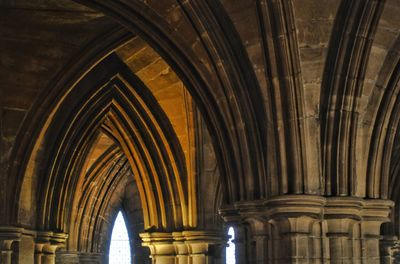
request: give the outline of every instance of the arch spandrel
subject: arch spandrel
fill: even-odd
[[[113,1],[77,0],[90,7],[71,11],[84,12],[83,26],[111,26],[91,42],[78,41],[74,51],[82,49],[83,42],[89,45],[61,70],[64,59],[51,63],[29,53],[43,50],[27,46],[27,56],[21,52],[12,58],[25,58],[27,69],[36,59],[49,69],[40,82],[21,67],[24,75],[15,70],[4,71],[24,78],[28,86],[43,92],[27,114],[16,138],[6,136],[6,151],[14,144],[9,163],[5,161],[7,185],[7,193],[0,195],[12,199],[0,213],[7,216],[5,221],[43,231],[41,239],[58,239],[54,232],[72,231],[71,247],[88,251],[101,251],[101,233],[107,229],[107,220],[121,203],[122,184],[129,183],[141,208],[140,231],[149,231],[141,237],[152,250],[154,259],[164,257],[157,253],[160,240],[170,243],[168,254],[187,255],[182,241],[217,240],[214,232],[180,231],[201,226],[211,229],[220,226],[215,212],[219,210],[248,234],[240,238],[248,242],[248,249],[260,262],[277,261],[289,257],[297,260],[299,255],[317,259],[335,261],[346,255],[345,248],[351,248],[359,261],[379,258],[380,224],[398,219],[398,205],[392,217],[388,216],[393,204],[386,197],[398,202],[399,141],[398,54],[395,42],[399,35],[398,0],[274,0],[225,1],[201,0],[186,1],[174,0],[157,1],[119,0]],[[13,5],[19,0],[3,4],[13,14],[41,13],[36,22],[29,18],[16,21],[16,34],[11,36],[7,26],[13,18],[8,15],[6,26],[1,26],[1,40],[19,45],[23,33],[41,23],[48,24],[54,10],[20,9]],[[56,45],[64,45],[54,39],[66,28],[55,23],[45,32]],[[215,157],[196,148],[200,141],[214,147]],[[262,223],[271,219],[275,223],[272,237],[267,235]],[[300,243],[294,249],[279,246],[299,242],[298,235],[318,243]],[[32,93],[21,99],[22,115],[28,111]],[[86,28],[64,36],[74,42],[86,32]],[[101,147],[97,137],[102,133],[114,143]],[[337,245],[335,238],[345,236],[357,242]],[[21,88],[5,77],[8,92],[14,86],[18,97]],[[47,40],[40,30],[33,30],[28,36]],[[72,196],[76,186],[89,191],[86,195]],[[310,206],[306,197],[321,200],[320,204]],[[271,258],[266,252],[283,248]],[[205,123],[210,135],[200,135]],[[318,223],[318,228],[306,225],[307,221]],[[261,225],[245,226],[256,219]],[[71,24],[79,14],[71,12]],[[145,83],[147,94],[138,83]],[[318,213],[308,212],[310,208],[317,208]],[[355,229],[342,228],[354,224]],[[46,245],[45,250],[53,249],[52,245]],[[0,59],[0,65],[10,63]],[[0,122],[0,130],[7,126]],[[71,228],[71,219],[77,220]]]

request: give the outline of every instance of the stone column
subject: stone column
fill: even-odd
[[[329,257],[330,263],[359,263],[361,260],[361,253],[359,249],[361,248],[361,228],[360,223],[362,219],[360,212],[363,206],[363,201],[359,199],[353,199],[346,197],[339,197],[335,198],[331,198],[327,203],[325,207],[325,214],[324,218],[327,224],[327,231],[326,235],[329,243]]]
[[[0,250],[1,254],[0,263],[3,264],[11,264],[13,249],[12,251],[11,246],[14,241],[15,240],[6,240],[4,239],[0,241],[0,245],[1,249]]]
[[[24,229],[13,227],[6,226],[4,227],[0,227],[0,253],[1,251],[0,262],[2,264],[12,264],[13,254],[15,258],[17,253],[18,252],[14,252],[13,247],[13,243],[17,243],[21,240],[22,230]]]
[[[238,253],[238,264],[243,263],[332,263],[379,263],[380,258],[379,254],[380,228],[382,223],[389,221],[388,217],[393,203],[387,200],[365,199],[346,197],[326,197],[310,195],[286,195],[270,198],[272,199],[237,203],[220,211],[225,220],[229,223],[239,223],[243,227],[236,230],[250,230],[241,235],[240,240],[248,240],[240,244],[245,245],[246,249],[240,249]]]
[[[37,235],[35,245],[35,264],[55,264],[56,256],[56,251],[57,249],[65,247],[65,243],[67,238],[67,235],[63,233],[43,232],[37,232]]]
[[[152,259],[152,263],[163,264],[215,264],[220,263],[221,252],[225,246],[227,237],[216,232],[204,231],[185,231],[181,232],[163,233],[159,232],[145,233],[139,234],[143,241],[142,245],[148,247],[150,250],[150,258]]]
[[[327,199],[324,209],[324,218],[327,224],[327,236],[329,240],[330,263],[363,263],[376,264],[380,263],[380,251],[379,244],[381,239],[380,228],[382,224],[389,221],[389,215],[393,202],[387,200],[371,199],[363,199],[348,197],[332,197]]]
[[[272,198],[274,199],[237,203],[233,207],[220,210],[226,222],[242,223],[242,229],[247,230],[246,235],[240,238],[241,240],[246,239],[245,243],[247,248],[240,250],[237,254],[238,263],[255,263],[259,264],[268,263],[323,263],[324,250],[321,245],[323,240],[322,217],[325,198],[317,196],[295,195],[289,195]],[[245,255],[239,256],[244,253]]]
[[[93,253],[80,253],[79,256],[79,263],[84,264],[94,264],[109,263],[105,261],[105,258],[104,254],[100,253],[96,253],[92,252]]]
[[[100,253],[88,252],[77,252],[66,251],[62,252],[57,252],[56,255],[56,263],[59,264],[95,264],[108,263],[106,258],[104,254]]]
[[[185,263],[198,264],[214,264],[221,263],[222,250],[226,247],[227,235],[222,235],[221,233],[208,231],[183,231],[180,235],[184,238],[183,243],[186,245],[188,254],[189,262]]]
[[[41,263],[44,264],[55,264],[55,255],[56,247],[54,246],[48,246],[47,248],[46,246],[46,251],[43,252],[45,252],[42,256]]]
[[[43,250],[44,244],[40,243],[36,242],[38,243],[35,243],[35,249],[34,258],[35,264],[42,264]]]
[[[151,233],[141,233],[140,236],[143,242],[142,245],[149,248],[150,252],[150,258],[152,259],[152,263],[163,264],[175,264],[175,260],[176,256],[174,242],[173,238],[172,233],[153,232]]]
[[[62,251],[56,253],[56,263],[59,264],[78,264],[80,263],[79,258],[79,254],[78,252]]]
[[[389,215],[394,204],[392,201],[374,199],[366,200],[362,212],[361,232],[362,238],[362,257],[364,261],[363,263],[380,263],[380,242],[383,238],[381,234],[381,228],[382,224],[390,221]]]
[[[380,245],[381,251],[381,263],[384,264],[389,264],[400,263],[400,241],[399,241],[397,236],[385,236],[381,241]]]

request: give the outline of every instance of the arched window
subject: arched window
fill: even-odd
[[[109,254],[109,264],[131,264],[131,257],[129,237],[125,221],[121,211],[117,215],[114,225],[112,233]]]
[[[228,246],[226,249],[226,264],[234,264],[236,263],[235,252],[235,245],[233,241],[235,238],[235,233],[233,227],[230,227],[228,230],[228,234],[230,237],[230,239],[228,241]]]

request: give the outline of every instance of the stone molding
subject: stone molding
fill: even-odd
[[[266,219],[280,215],[307,215],[319,218],[328,218],[334,216],[346,216],[358,219],[374,219],[379,218],[385,222],[389,221],[390,208],[394,206],[393,202],[389,200],[375,199],[365,199],[353,197],[328,197],[312,195],[285,195],[273,197],[270,199],[250,201],[236,202],[233,206],[220,209],[220,213],[227,222],[232,222],[250,217],[260,217]]]
[[[384,223],[390,221],[389,215],[394,204],[392,201],[376,199],[364,199],[352,197],[328,197],[309,195],[284,195],[265,200],[239,202],[230,207],[221,209],[220,213],[225,221],[235,226],[237,230],[238,263],[296,263],[303,261],[313,261],[313,263],[360,263],[368,260],[368,263],[379,263],[380,259],[379,243],[381,239],[380,232],[380,226]]]
[[[142,245],[149,248],[151,257],[153,263],[176,263],[177,260],[180,263],[212,263],[209,261],[215,261],[220,258],[222,249],[225,245],[227,240],[227,236],[220,233],[221,232],[205,231],[183,231],[181,232],[161,232],[141,233],[140,236],[143,242]]]
[[[33,251],[35,264],[39,264],[44,263],[48,264],[55,263],[55,254],[56,250],[65,246],[65,243],[68,236],[67,234],[48,231],[37,231],[24,228],[20,227],[6,226],[0,226],[0,240],[1,262],[6,264],[11,263],[12,254],[17,254],[20,252],[14,252],[12,245],[15,242],[20,242],[23,235],[24,236],[29,236],[34,239],[35,247]],[[22,252],[25,254],[28,252]]]
[[[12,245],[15,242],[19,242],[21,239],[22,234],[23,230],[24,229],[20,228],[9,226],[2,226],[4,227],[0,227],[0,263],[5,264],[11,264],[12,256],[13,252]]]
[[[5,264],[12,264],[13,255],[16,256],[20,253],[13,247],[14,243],[19,243],[23,236],[34,237],[36,236],[36,232],[34,231],[19,227],[9,226],[0,226],[0,263]]]
[[[61,264],[79,264],[79,263],[83,264],[87,263],[88,264],[95,264],[108,263],[108,257],[106,257],[103,253],[89,252],[64,251],[60,251],[62,252],[57,252],[56,257],[56,263]]]

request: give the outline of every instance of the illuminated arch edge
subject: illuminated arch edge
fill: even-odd
[[[80,182],[77,186],[82,190],[78,195],[75,195],[73,206],[69,214],[69,232],[68,249],[83,252],[89,252],[102,253],[107,252],[108,247],[108,240],[101,239],[109,233],[111,228],[108,223],[103,217],[95,217],[98,216],[112,215],[113,208],[119,205],[119,200],[112,199],[114,195],[118,195],[118,191],[122,181],[128,177],[133,177],[130,172],[130,167],[125,156],[116,144],[113,144],[98,158],[88,172],[81,171]]]
[[[82,4],[111,16],[117,21],[139,35],[154,48],[173,69],[182,80],[194,98],[197,106],[201,111],[214,142],[216,156],[219,162],[220,175],[226,203],[234,202],[266,195],[265,190],[258,190],[264,186],[267,175],[265,160],[266,141],[263,135],[266,117],[263,108],[262,93],[260,89],[254,72],[243,69],[251,67],[251,63],[240,41],[240,37],[220,4],[214,1],[195,1],[174,5],[171,1],[170,8],[165,9],[166,5],[158,6],[153,10],[145,3],[135,0],[128,3],[121,1],[106,2],[95,0],[77,0]],[[159,15],[157,10],[164,14],[165,10],[179,10],[186,19],[170,21]],[[170,34],[183,26],[189,30],[181,30],[178,34]],[[246,124],[239,129],[235,129],[238,124]],[[194,38],[199,43],[191,43]],[[226,25],[230,30],[221,26]],[[140,12],[145,10],[150,12]]]

